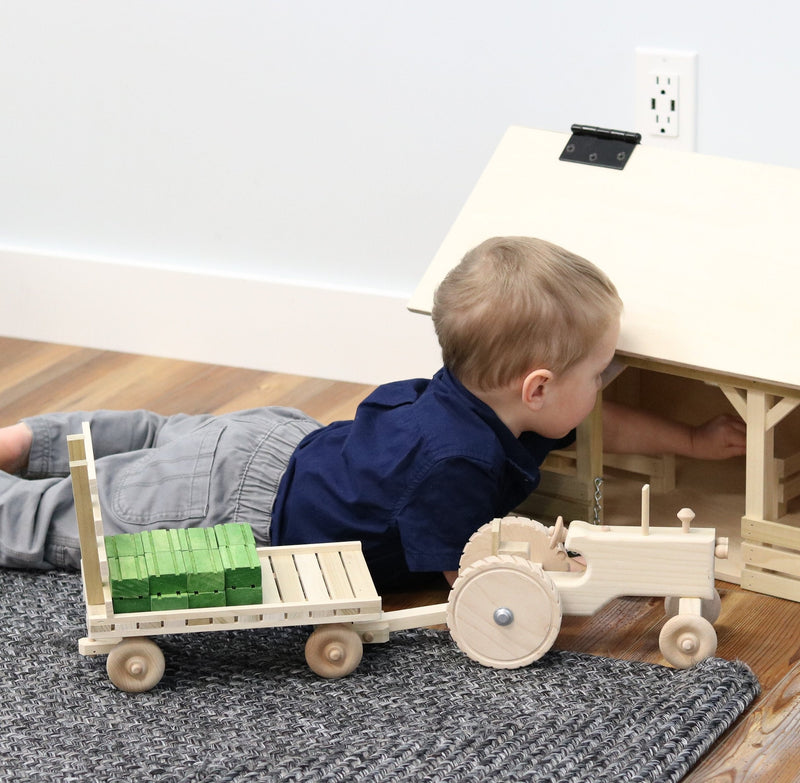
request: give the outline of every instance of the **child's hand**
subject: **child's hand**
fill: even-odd
[[[691,433],[692,451],[691,456],[700,459],[718,460],[746,454],[746,425],[741,419],[730,415],[720,415],[699,426],[693,427]]]

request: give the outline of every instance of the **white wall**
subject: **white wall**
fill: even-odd
[[[698,51],[698,152],[800,167],[800,149],[791,139],[800,117],[795,94],[800,75],[800,56],[795,39],[800,13],[794,3],[767,0],[748,12],[724,0],[674,0],[669,4],[577,1],[567,4],[528,0],[133,0],[0,0],[0,333],[68,340],[61,324],[47,322],[60,291],[48,286],[46,273],[26,309],[14,301],[25,263],[19,249],[40,260],[68,258],[117,264],[159,286],[159,267],[202,276],[212,288],[219,277],[334,289],[398,301],[410,294],[507,126],[515,124],[566,132],[573,121],[629,129],[633,122],[634,49],[638,44]],[[95,340],[108,346],[166,354],[157,339],[137,341],[131,324],[111,324]],[[205,342],[182,321],[180,340],[168,350],[201,359]],[[427,372],[431,362],[427,335],[409,345],[408,363]],[[389,369],[364,357],[365,380],[382,380]],[[231,300],[219,303],[235,317],[237,293],[229,287]]]
[[[13,285],[1,290],[2,319],[9,325],[5,335],[305,375],[372,383],[433,374],[441,362],[430,319],[407,312],[405,298],[326,287],[278,283],[265,280],[94,261],[78,258],[0,251],[0,269],[12,271]]]

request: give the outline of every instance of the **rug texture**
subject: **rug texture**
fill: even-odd
[[[659,781],[678,781],[758,694],[758,682],[745,664],[711,659],[687,671],[553,650],[533,666],[511,672],[485,668],[467,659],[443,631],[396,632],[387,644],[366,646],[363,662],[349,677],[333,681],[318,679],[305,665],[303,648],[309,629],[293,628],[194,634],[160,638],[167,666],[163,681],[151,692],[135,695],[118,692],[105,675],[105,657],[82,658],[76,647],[85,630],[79,577],[74,574],[0,571],[3,671],[0,698],[0,779],[20,781],[388,781]]]

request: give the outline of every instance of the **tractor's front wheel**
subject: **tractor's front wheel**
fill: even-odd
[[[687,668],[715,654],[717,646],[717,637],[715,629],[707,619],[697,615],[678,615],[668,619],[661,631],[659,638],[659,647],[664,658],[673,666],[677,668]]]

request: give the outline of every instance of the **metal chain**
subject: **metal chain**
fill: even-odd
[[[594,492],[593,519],[593,524],[598,525],[601,523],[601,519],[603,495],[602,488],[603,481],[602,477],[596,477],[594,480],[595,491]]]

